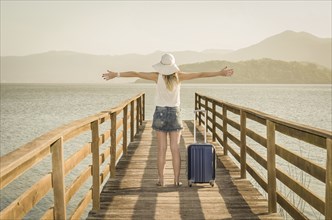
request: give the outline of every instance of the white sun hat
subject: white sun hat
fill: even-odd
[[[161,57],[161,61],[158,63],[152,66],[155,70],[163,75],[170,75],[174,73],[179,71],[180,70],[177,65],[176,65],[174,56],[172,54],[166,53]]]

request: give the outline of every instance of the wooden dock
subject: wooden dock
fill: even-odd
[[[0,219],[18,219],[29,218],[46,220],[53,219],[98,219],[282,219],[277,212],[281,210],[288,217],[295,219],[332,219],[332,153],[332,132],[289,121],[252,109],[239,106],[196,93],[195,98],[195,109],[202,109],[207,112],[197,114],[198,124],[206,126],[209,133],[208,141],[216,146],[217,158],[216,183],[214,187],[207,184],[188,186],[186,175],[186,147],[193,142],[193,121],[185,121],[181,142],[182,168],[181,175],[182,187],[173,187],[173,172],[170,151],[168,149],[166,169],[166,187],[156,187],[157,177],[156,157],[157,147],[155,134],[151,127],[151,121],[145,121],[145,94],[141,93],[108,110],[74,121],[50,131],[0,158],[0,188],[1,192],[10,192],[16,181],[43,163],[50,164],[50,169],[44,175],[26,184],[24,191],[7,204],[1,203]],[[294,141],[298,147],[317,151],[327,159],[325,164],[318,164],[316,159],[300,154],[279,139],[281,134],[289,141]],[[79,141],[79,148],[70,155],[64,155],[70,141]],[[247,175],[267,194],[267,200],[249,182]],[[308,186],[302,179],[303,174],[315,179],[315,184]],[[42,210],[40,205],[45,198],[54,202]],[[278,165],[281,159],[283,164],[295,168],[287,170]],[[324,190],[317,194],[317,183]],[[302,175],[293,176],[294,171]],[[35,210],[35,215],[28,216]],[[290,191],[282,189],[286,186]]]
[[[155,132],[151,129],[151,121],[145,121],[140,132],[135,137],[133,142],[129,144],[127,155],[121,158],[116,168],[116,177],[108,180],[103,189],[100,198],[100,211],[96,212],[90,211],[88,218],[89,220],[96,219],[283,219],[278,213],[268,214],[268,202],[252,185],[249,180],[240,178],[240,170],[229,157],[222,154],[222,149],[216,142],[217,156],[216,183],[213,188],[208,184],[199,184],[189,187],[187,183],[186,170],[186,146],[193,142],[193,121],[184,121],[184,129],[181,140],[181,155],[182,161],[181,180],[184,184],[178,188],[173,185],[173,174],[170,149],[167,150],[167,158],[165,176],[166,186],[162,187],[156,186],[157,176],[156,156],[157,152]],[[211,142],[211,137],[208,136],[208,142]],[[197,137],[200,138],[200,132]]]

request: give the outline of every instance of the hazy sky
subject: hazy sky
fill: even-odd
[[[67,50],[95,54],[114,54],[137,53],[146,54],[158,50],[167,51],[217,49],[238,49],[252,45],[270,36],[277,34],[286,30],[303,31],[311,33],[319,37],[331,37],[331,0],[325,1],[5,1],[1,0],[1,56],[16,55],[24,55],[44,52],[52,50]]]

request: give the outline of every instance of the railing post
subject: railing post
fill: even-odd
[[[276,151],[275,146],[275,123],[271,122],[272,121],[267,120],[267,168],[268,174],[267,172],[268,178],[268,207],[269,213],[276,213],[277,211],[276,186],[276,172],[275,155]]]
[[[140,103],[141,105],[140,100],[140,99],[139,97],[136,101],[136,134],[139,130],[140,120]]]
[[[91,123],[92,137],[91,149],[92,153],[92,183],[93,181],[92,195],[93,205],[92,210],[97,212],[100,208],[100,178],[99,153],[99,120],[96,120]]]
[[[138,124],[142,125],[143,123],[143,100],[142,102],[143,98],[141,95],[139,98],[140,108],[140,112],[139,110],[140,117],[139,117],[140,119],[140,123]]]
[[[130,116],[131,114],[130,119],[130,141],[133,141],[134,137],[134,101],[132,101],[131,103],[131,107],[130,110],[131,108]]]
[[[206,133],[208,130],[208,126],[209,122],[208,117],[209,113],[208,106],[209,108],[208,104],[209,105],[208,99],[209,98],[205,97],[205,113],[206,121],[205,119],[206,126],[205,124],[206,129]]]
[[[145,121],[145,93],[143,93],[142,98],[142,121]]]
[[[195,110],[198,110],[199,108],[199,104],[198,103],[199,97],[197,93],[195,93]],[[196,113],[195,116],[194,116],[197,122],[198,117]]]
[[[241,178],[244,179],[246,178],[246,112],[241,109],[240,112],[240,130],[241,146],[240,155],[241,173]]]
[[[223,145],[224,155],[228,155],[228,149],[227,132],[228,132],[227,129],[227,108],[225,104],[222,105],[223,125],[223,139],[224,147]]]
[[[113,178],[115,177],[115,173],[116,155],[116,121],[116,112],[112,112],[111,115],[111,150],[110,148],[111,157],[110,155],[111,160],[110,167],[111,173],[111,177]]]
[[[216,105],[215,101],[212,101],[212,141],[215,142],[216,140]]]
[[[64,174],[64,167],[63,146],[63,139],[62,137],[53,143],[51,147],[52,151],[52,181],[54,193],[54,219],[66,219],[66,208],[65,195]]]
[[[205,119],[206,126],[205,124],[206,132],[208,132],[208,99],[209,98],[205,97],[205,111],[206,109],[205,113],[206,121]]]
[[[325,219],[332,219],[332,176],[332,139],[328,138],[326,140],[327,157],[326,158],[326,186],[325,205]]]
[[[128,106],[127,104],[124,108],[123,113],[123,142],[122,140],[123,144],[123,152],[125,156],[127,153],[127,141],[128,125],[127,115],[128,113]]]
[[[203,97],[199,96],[198,101],[198,109],[201,109],[202,105],[201,107],[201,98]],[[199,126],[201,126],[201,112],[198,113],[198,118]]]

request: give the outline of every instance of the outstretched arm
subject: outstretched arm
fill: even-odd
[[[108,71],[101,76],[106,80],[109,80],[115,78],[119,76],[120,77],[136,77],[148,80],[151,80],[157,82],[158,77],[158,73],[156,72],[137,72],[133,71],[121,72],[115,72],[107,70]]]
[[[233,69],[227,69],[227,65],[225,68],[220,71],[216,72],[180,72],[178,73],[180,82],[181,81],[186,80],[188,80],[200,78],[210,77],[223,76],[229,76],[233,75]]]

